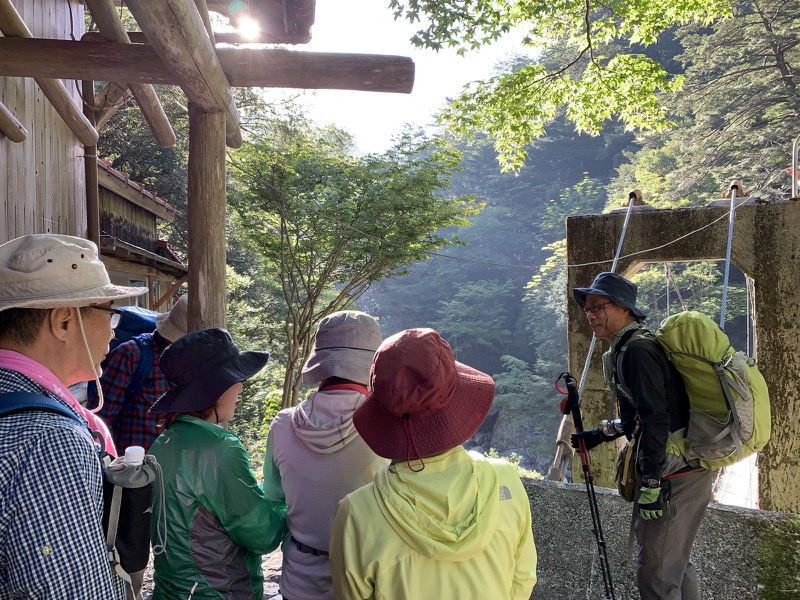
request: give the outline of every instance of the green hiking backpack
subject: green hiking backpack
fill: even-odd
[[[734,350],[727,336],[712,319],[697,311],[685,311],[666,318],[655,334],[645,329],[638,330],[624,346],[617,357],[618,370],[629,342],[640,337],[653,337],[663,349],[682,377],[690,403],[690,417],[684,440],[672,440],[679,444],[684,441],[684,455],[689,464],[715,469],[731,465],[763,449],[770,437],[771,417],[769,394],[766,383],[755,362],[743,352]],[[625,395],[630,396],[628,388],[620,380],[620,388]]]

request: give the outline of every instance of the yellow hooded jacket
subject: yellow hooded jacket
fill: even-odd
[[[330,555],[335,599],[340,600],[363,599],[389,600],[435,598],[439,600],[463,600],[473,598],[528,600],[536,580],[537,557],[532,532],[529,500],[515,468],[506,461],[488,459],[477,453],[468,453],[460,446],[441,454],[424,459],[425,469],[414,473],[406,462],[398,462],[377,472],[372,483],[349,494],[339,504],[331,538]],[[410,465],[419,469],[419,461]]]

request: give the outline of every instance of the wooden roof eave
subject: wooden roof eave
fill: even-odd
[[[102,257],[113,257],[128,262],[133,262],[153,267],[158,269],[174,277],[179,278],[187,275],[187,269],[182,263],[171,260],[109,235],[101,235],[99,247]]]
[[[175,133],[152,85],[151,84],[131,83],[129,87],[136,101],[158,144],[164,148],[172,147],[177,141]],[[111,0],[84,0],[91,13],[92,17],[97,24],[101,35],[108,41],[113,41],[121,43],[131,43],[119,16],[115,9]]]
[[[108,167],[101,162],[98,162],[98,183],[103,187],[109,190],[164,220],[168,222],[173,222],[176,216],[176,210],[156,200],[147,193],[143,193],[140,189],[133,188],[118,177],[108,172]]]
[[[128,7],[150,43],[167,66],[178,78],[181,86],[190,101],[206,112],[221,112],[225,114],[226,143],[230,147],[236,148],[242,145],[243,141],[232,91],[196,6],[192,0],[127,0]]]
[[[34,78],[45,96],[81,143],[87,146],[95,145],[99,138],[96,130],[85,116],[74,103],[72,98],[63,83],[58,78]],[[0,0],[0,30],[6,38],[32,38],[32,34],[12,4],[10,0]]]

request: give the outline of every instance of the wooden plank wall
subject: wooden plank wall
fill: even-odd
[[[104,233],[154,253],[156,253],[157,225],[156,215],[100,186],[99,200],[100,216],[100,230]]]
[[[31,78],[0,77],[0,99],[22,123],[28,131],[28,137],[23,143],[12,143],[0,133],[0,243],[28,233],[50,232],[86,237],[85,182],[83,148]],[[84,31],[84,8],[78,0],[11,0],[34,37],[66,39],[80,39]],[[63,81],[72,94],[77,107],[82,101],[75,81]]]

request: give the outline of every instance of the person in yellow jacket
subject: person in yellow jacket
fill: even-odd
[[[460,446],[475,433],[488,412],[495,394],[492,377],[455,361],[449,345],[432,329],[409,329],[386,339],[375,354],[370,377],[371,393],[353,415],[356,430],[375,453],[393,462],[376,473],[373,482],[347,495],[338,505],[329,549],[335,600],[434,598],[441,600],[495,599],[528,600],[536,581],[537,558],[532,532],[529,499],[515,468],[506,461],[487,459]]]

